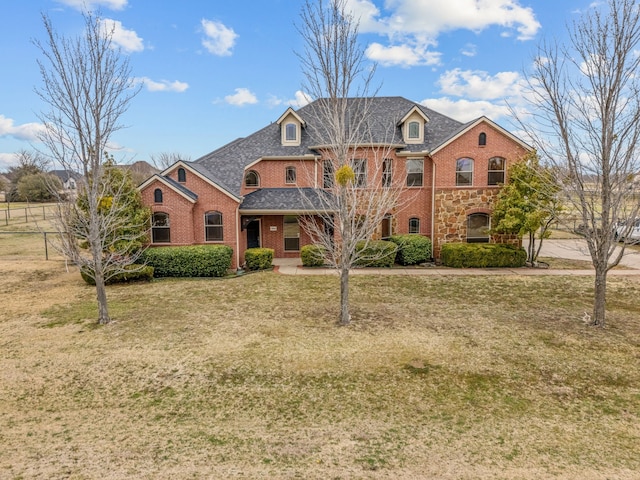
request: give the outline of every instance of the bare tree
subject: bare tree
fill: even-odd
[[[301,13],[301,24],[297,27],[305,43],[304,52],[299,55],[305,77],[304,90],[314,101],[308,106],[312,119],[306,127],[322,155],[325,170],[323,191],[301,190],[310,208],[319,213],[314,217],[302,222],[303,228],[321,248],[327,264],[340,273],[340,324],[345,325],[350,322],[349,303],[349,271],[358,262],[369,260],[362,257],[366,246],[385,218],[399,209],[402,185],[394,181],[388,157],[392,144],[373,140],[373,129],[379,131],[381,126],[372,124],[372,98],[376,92],[371,87],[375,67],[364,62],[364,51],[357,44],[358,24],[347,10],[345,0],[330,0],[327,4],[321,0],[316,2],[307,1]],[[381,128],[390,134],[396,126],[394,122]]]
[[[613,234],[620,222],[631,222],[638,214],[638,201],[633,180],[640,170],[637,145],[640,138],[640,55],[640,10],[635,0],[608,0],[608,12],[593,10],[585,14],[569,28],[569,41],[565,44],[546,42],[541,44],[529,81],[534,111],[530,132],[535,138],[541,156],[555,167],[565,192],[566,201],[581,218],[582,228],[595,271],[595,290],[593,312],[593,323],[605,327],[607,272],[618,264],[624,252],[624,243],[619,250]]]
[[[177,162],[181,160],[190,161],[190,156],[186,155],[176,152],[162,152],[158,154],[151,155],[151,161],[154,166],[160,170],[164,170]]]
[[[95,279],[98,307],[98,321],[102,324],[110,322],[105,285],[105,280],[132,261],[114,237],[114,230],[121,226],[123,209],[128,207],[118,200],[126,184],[113,185],[105,174],[105,162],[110,160],[106,151],[110,137],[123,126],[119,123],[131,100],[138,92],[131,77],[129,64],[112,41],[114,31],[106,29],[99,15],[84,12],[85,30],[81,36],[74,38],[59,36],[46,14],[42,17],[46,33],[46,42],[34,41],[44,58],[38,61],[43,85],[35,91],[50,109],[39,116],[46,128],[40,138],[54,162],[68,169],[80,172],[84,179],[79,186],[87,204],[82,209],[74,202],[62,203],[59,218],[59,228],[66,233],[61,244],[65,254]],[[77,247],[85,244],[88,250],[86,254]]]

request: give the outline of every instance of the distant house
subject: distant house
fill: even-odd
[[[226,244],[234,249],[234,267],[242,265],[246,248],[260,246],[274,249],[276,257],[297,257],[303,245],[312,243],[298,223],[299,216],[314,214],[308,200],[310,193],[322,191],[327,178],[332,176],[323,146],[314,145],[308,130],[313,121],[312,104],[296,110],[289,108],[276,121],[245,138],[238,139],[192,162],[180,161],[143,182],[139,187],[144,201],[153,211],[152,245]],[[531,150],[530,146],[486,117],[462,123],[402,97],[373,97],[371,124],[386,126],[378,131],[372,128],[373,143],[391,146],[388,158],[378,159],[371,157],[355,160],[354,169],[363,188],[384,186],[385,178],[404,182],[411,199],[401,211],[391,212],[381,227],[382,235],[410,233],[431,237],[437,258],[442,244],[448,242],[489,242],[498,240],[488,234],[494,198],[508,175],[509,167]],[[387,162],[381,179],[374,177],[374,162]]]
[[[6,195],[9,188],[11,184],[9,178],[2,174],[0,174],[0,201],[5,202],[6,200]]]
[[[160,170],[156,168],[152,165],[145,161],[137,161],[131,164],[122,164],[116,165],[117,168],[121,168],[127,170],[131,173],[131,177],[134,183],[138,185],[151,176],[160,172]]]
[[[82,175],[74,171],[70,170],[53,170],[48,173],[57,177],[61,182],[65,193],[71,196],[75,196],[78,188],[78,184],[82,181]]]

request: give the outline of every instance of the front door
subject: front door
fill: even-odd
[[[247,248],[256,248],[260,247],[260,224],[259,220],[253,220],[246,225],[247,238]]]

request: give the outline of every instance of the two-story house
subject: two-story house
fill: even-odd
[[[311,133],[314,105],[310,104],[297,110],[287,109],[276,121],[247,137],[238,139],[192,162],[180,161],[143,182],[139,187],[144,201],[153,211],[152,246],[206,244],[226,244],[234,249],[233,267],[242,265],[246,248],[261,246],[274,249],[276,257],[297,257],[302,246],[313,242],[300,226],[299,217],[314,214],[313,193],[322,190],[330,172],[323,147],[315,142]],[[370,100],[372,124],[389,127],[371,130],[371,144],[387,147],[383,160],[377,156],[359,159],[353,168],[363,188],[372,188],[374,182],[402,181],[410,194],[406,203],[385,223],[383,235],[409,233],[425,235],[432,239],[436,258],[444,242],[492,242],[489,231],[493,200],[506,178],[510,165],[524,156],[531,147],[486,117],[462,123],[402,97],[378,97]],[[381,171],[372,162],[384,161],[382,179],[373,178],[371,172]]]

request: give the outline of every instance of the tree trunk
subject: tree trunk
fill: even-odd
[[[350,323],[349,302],[349,270],[348,266],[343,265],[340,271],[340,322],[339,320],[340,325],[347,325]]]
[[[593,319],[593,324],[603,328],[606,326],[606,298],[607,276],[607,265],[599,263],[595,267],[595,291],[594,296]]]
[[[102,275],[99,281],[96,274],[96,287],[98,307],[98,324],[108,324],[111,320],[109,316],[107,299],[105,283]]]

